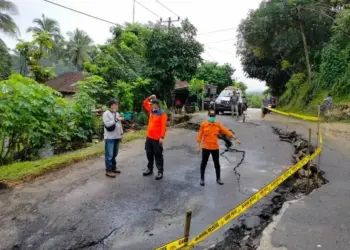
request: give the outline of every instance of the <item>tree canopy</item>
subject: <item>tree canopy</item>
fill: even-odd
[[[18,14],[18,10],[15,4],[10,1],[6,0],[0,0],[0,32],[4,33],[5,35],[12,36],[12,37],[16,36],[18,32],[18,28],[12,17],[12,15],[14,15]],[[4,43],[1,38],[0,39],[0,43]]]
[[[220,91],[226,87],[232,85],[233,80],[232,77],[235,70],[232,66],[228,64],[220,65],[216,62],[205,62],[201,64],[200,64],[196,72],[195,78],[196,77],[198,79],[203,80],[207,83],[217,85],[218,87],[218,91]]]
[[[285,89],[285,85],[293,73],[298,72],[303,72],[311,78],[311,68],[317,67],[320,60],[320,56],[319,52],[329,40],[331,35],[332,19],[335,14],[330,5],[325,4],[312,0],[269,0],[261,3],[259,8],[255,11],[251,11],[247,18],[243,20],[239,27],[238,42],[238,49],[237,51],[240,56],[244,71],[251,77],[265,81],[274,94],[282,94]]]

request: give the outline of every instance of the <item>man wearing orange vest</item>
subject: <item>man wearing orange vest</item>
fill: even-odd
[[[159,180],[163,178],[163,167],[164,163],[163,154],[163,144],[166,131],[167,123],[167,116],[165,112],[160,108],[160,104],[158,100],[155,95],[151,95],[151,96],[144,100],[143,105],[149,115],[148,127],[147,132],[147,137],[145,145],[145,148],[147,155],[148,162],[147,169],[143,174],[143,176],[148,176],[153,174],[153,170],[154,160],[158,171],[158,175],[156,176],[156,180]]]
[[[209,115],[209,119],[201,124],[200,129],[198,133],[197,140],[197,152],[200,152],[201,148],[201,143],[203,140],[202,151],[202,159],[200,171],[201,177],[200,185],[203,186],[205,185],[204,177],[205,175],[205,170],[210,154],[211,154],[213,159],[216,173],[216,180],[219,185],[225,184],[221,180],[220,173],[219,152],[219,148],[218,139],[219,133],[225,134],[231,138],[235,139],[237,144],[240,144],[240,141],[236,138],[234,134],[218,122],[215,121],[215,110],[210,110],[208,114]]]

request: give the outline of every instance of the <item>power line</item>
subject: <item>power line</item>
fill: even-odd
[[[217,33],[227,31],[236,29],[238,27],[233,27],[225,29],[211,31],[207,32],[205,32],[197,34],[198,35],[203,35]]]
[[[207,46],[206,45],[207,49],[208,49],[220,52],[225,53],[235,54],[235,52],[231,51],[222,50],[214,48]]]
[[[177,14],[169,8],[159,1],[157,0],[155,0],[155,1],[166,9],[170,12],[176,16],[180,17],[179,16],[178,14]]]
[[[73,9],[66,6],[61,5],[57,3],[47,0],[42,0],[46,2],[57,6],[74,12],[90,17],[98,20],[101,21],[117,26],[119,26],[123,27],[125,26],[106,20],[92,15]]]
[[[159,18],[161,18],[161,17],[151,10],[142,4],[135,0],[134,0],[136,3],[142,7],[147,10],[151,13]]]
[[[207,51],[204,52],[211,57],[214,61],[218,61]]]
[[[221,40],[217,41],[213,41],[204,43],[204,44],[217,43],[225,42],[237,40],[234,38],[233,39]]]

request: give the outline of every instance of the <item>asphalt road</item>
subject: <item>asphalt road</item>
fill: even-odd
[[[151,249],[182,236],[186,211],[193,210],[191,235],[199,234],[209,224],[213,222],[277,176],[291,163],[292,148],[289,144],[280,142],[278,138],[273,132],[269,124],[260,121],[241,123],[234,120],[229,116],[218,116],[218,120],[236,132],[243,145],[233,147],[247,152],[243,163],[239,168],[240,182],[233,169],[241,158],[241,153],[225,153],[228,158],[220,157],[224,186],[216,185],[212,160],[208,163],[205,188],[199,185],[199,175],[200,155],[195,152],[195,142],[196,132],[182,129],[171,129],[168,133],[165,144],[165,175],[163,180],[157,181],[152,177],[142,177],[142,171],[146,165],[143,139],[132,142],[123,147],[118,157],[118,164],[123,173],[115,179],[109,179],[104,176],[104,161],[102,157],[79,163],[11,190],[3,191],[0,195],[0,249],[121,249],[136,250]],[[231,225],[227,225],[196,248],[203,249],[222,239],[224,233]],[[247,223],[259,223],[254,213],[264,201],[251,209],[252,217],[246,216]],[[206,119],[205,115],[195,116],[194,121],[199,123]],[[248,113],[251,118],[259,115],[258,110],[249,110]]]
[[[327,250],[350,250],[350,244],[350,141],[350,124],[341,124],[334,123],[330,124],[321,124],[321,131],[324,136],[323,150],[321,154],[320,168],[325,172],[325,176],[330,182],[314,191],[309,195],[293,202],[285,204],[280,215],[276,217],[274,222],[264,232],[259,250],[318,250],[322,249]],[[303,135],[307,139],[308,131],[308,127],[312,129],[312,135],[313,144],[316,144],[316,124],[294,119],[287,119],[278,115],[273,114],[268,116],[265,123],[274,125],[282,128],[286,128],[290,131],[294,130]]]

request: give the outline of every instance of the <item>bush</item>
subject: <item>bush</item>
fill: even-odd
[[[136,113],[134,114],[134,118],[133,118],[135,122],[141,125],[147,125],[148,123],[148,116],[145,112],[141,111],[142,112]]]
[[[292,99],[296,94],[298,90],[304,83],[306,78],[305,79],[305,74],[301,73],[295,73],[297,74],[293,74],[289,81],[286,84],[286,90],[280,98],[279,103],[282,105],[286,105],[290,103]]]
[[[0,82],[0,156],[0,165],[11,162],[15,160],[25,160],[35,158],[38,154],[38,150],[46,146],[50,146],[59,151],[64,151],[78,147],[90,140],[93,132],[93,101],[84,93],[78,96],[76,100],[68,100],[64,99],[56,91],[29,78],[23,77],[18,74],[14,74],[7,80]]]

